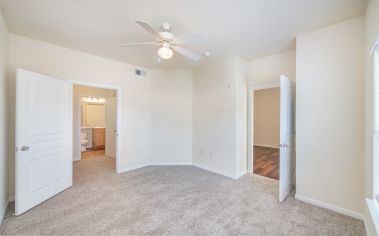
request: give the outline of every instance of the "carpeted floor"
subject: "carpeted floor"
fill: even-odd
[[[290,197],[281,205],[277,200],[278,181],[254,175],[247,175],[238,180],[233,180],[190,166],[147,167],[117,176],[114,171],[114,160],[107,158],[95,158],[75,162],[74,167],[74,186],[49,200],[18,217],[5,218],[0,228],[0,235],[93,235],[97,234],[108,235],[259,235],[352,235],[356,236],[365,234],[363,222],[352,218],[307,204]]]

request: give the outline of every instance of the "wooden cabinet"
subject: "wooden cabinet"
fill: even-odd
[[[94,150],[104,149],[105,147],[105,128],[93,128],[92,131],[92,146]]]

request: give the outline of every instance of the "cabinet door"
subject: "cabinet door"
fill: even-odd
[[[101,129],[96,128],[94,129],[93,130],[93,143],[94,149],[100,149],[105,147],[105,132],[104,128],[99,128]]]

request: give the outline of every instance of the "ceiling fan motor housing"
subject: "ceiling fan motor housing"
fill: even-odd
[[[171,30],[171,25],[169,23],[165,22],[161,24],[161,27],[162,31],[170,32]]]
[[[160,36],[162,37],[163,41],[169,42],[173,41],[174,37],[174,36],[171,32],[165,31],[161,32],[159,32]]]

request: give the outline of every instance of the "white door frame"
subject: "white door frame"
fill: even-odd
[[[247,123],[248,121],[247,128],[248,130],[247,135],[248,135],[247,139],[248,143],[247,148],[247,170],[249,173],[253,173],[253,147],[253,142],[254,126],[253,121],[254,123],[254,117],[253,113],[254,109],[254,103],[253,99],[254,91],[273,88],[280,88],[280,82],[276,82],[278,83],[269,83],[261,84],[253,86],[248,86],[247,107]]]
[[[73,94],[73,86],[76,85],[90,87],[115,90],[116,91],[117,111],[116,121],[117,125],[116,154],[116,173],[121,173],[120,162],[120,145],[121,141],[120,140],[122,136],[121,131],[122,131],[121,126],[121,105],[122,91],[121,87],[102,84],[95,83],[91,82],[87,82],[70,80],[68,82],[72,92],[71,96],[71,100],[72,102]],[[71,114],[73,114],[73,107],[72,105]],[[73,142],[72,138],[73,138],[71,134],[71,142]],[[72,129],[74,128],[72,125]]]

